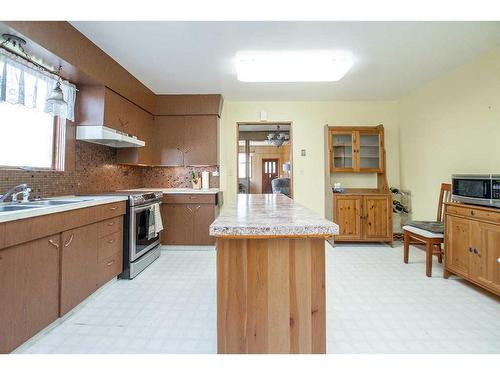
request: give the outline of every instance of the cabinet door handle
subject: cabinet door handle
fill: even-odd
[[[126,126],[129,122],[130,121],[124,121],[120,118],[118,118],[119,121],[122,127]]]
[[[110,245],[111,244],[115,242],[115,239],[111,239],[107,241]]]
[[[113,263],[114,265],[115,260],[112,260],[106,264],[108,267],[112,265]]]
[[[199,205],[195,207],[195,211],[196,210],[200,209],[201,206]]]
[[[118,207],[114,206],[109,208],[111,209],[109,210],[114,211],[118,209],[116,208]]]
[[[472,209],[470,212],[471,216],[474,216],[475,214],[475,213]]]
[[[468,250],[471,254],[473,251],[471,247],[469,247]]]
[[[59,244],[54,241],[51,239],[48,240],[49,244],[50,244],[55,247],[58,248],[59,248]]]
[[[111,226],[115,224],[115,222],[113,221],[110,222],[106,225]]]
[[[72,233],[67,243],[64,244],[64,247],[68,247],[72,242],[74,238],[74,234]]]

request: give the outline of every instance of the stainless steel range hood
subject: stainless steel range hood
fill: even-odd
[[[141,147],[145,146],[145,142],[129,135],[104,126],[77,126],[76,139],[89,142],[103,145],[116,148],[120,148]]]

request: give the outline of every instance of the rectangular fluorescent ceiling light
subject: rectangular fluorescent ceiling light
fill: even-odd
[[[353,63],[352,58],[350,54],[331,51],[292,51],[284,52],[241,52],[237,54],[236,61],[237,77],[239,81],[246,82],[332,82],[340,80],[349,70]]]

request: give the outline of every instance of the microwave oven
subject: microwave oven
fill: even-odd
[[[465,174],[461,175],[452,175],[452,200],[464,203],[481,205],[495,207],[500,207],[500,174],[486,174],[482,175],[478,174]]]

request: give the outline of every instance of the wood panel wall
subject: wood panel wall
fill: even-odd
[[[325,256],[324,239],[291,239],[283,238],[261,239],[229,239],[217,238],[217,301],[218,353],[325,353],[326,348],[325,317]]]

